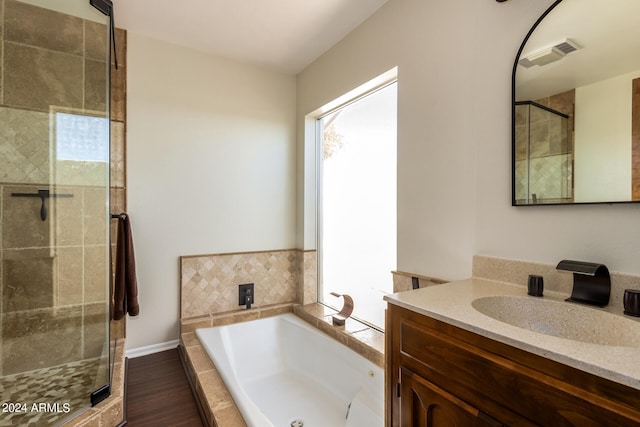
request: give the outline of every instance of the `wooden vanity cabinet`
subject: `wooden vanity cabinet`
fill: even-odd
[[[640,391],[481,336],[389,303],[386,322],[386,427],[493,426],[541,426],[550,427],[573,426],[640,426]]]

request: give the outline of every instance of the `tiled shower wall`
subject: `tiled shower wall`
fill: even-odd
[[[308,303],[316,301],[316,251],[278,250],[270,251],[188,256],[181,257],[181,319],[236,310],[243,307],[238,306],[238,285],[246,283],[254,283],[255,295],[255,306],[261,306],[291,302]]]
[[[558,120],[559,116],[534,106],[523,105],[516,108],[516,199],[522,201],[527,198],[528,193],[536,193],[539,199],[548,203],[553,202],[565,202],[572,199],[573,189],[573,130],[575,95],[576,91],[572,90],[534,101],[537,103],[570,116],[565,120]]]
[[[2,0],[0,4],[0,43],[2,50],[0,89],[0,251],[0,333],[0,375],[8,375],[32,366],[45,367],[101,355],[106,337],[104,323],[108,297],[103,279],[108,273],[107,254],[109,247],[104,238],[108,219],[104,210],[106,165],[93,162],[50,162],[50,124],[55,111],[82,112],[105,110],[107,100],[105,70],[107,30],[104,25],[40,8],[12,0]],[[118,29],[117,33],[120,67],[116,72],[112,66],[111,121],[112,142],[110,167],[112,211],[124,211],[126,198],[125,161],[125,117],[126,33]],[[11,192],[36,193],[42,187],[74,197],[47,200],[48,216],[46,221],[40,220],[40,199],[11,197]],[[112,324],[116,336],[124,336],[124,323]],[[48,184],[53,174],[57,183],[52,189]]]

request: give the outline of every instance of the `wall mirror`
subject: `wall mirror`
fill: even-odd
[[[524,205],[640,202],[640,0],[558,0],[537,21],[521,45],[513,69],[512,86],[513,94],[512,145],[512,206]]]

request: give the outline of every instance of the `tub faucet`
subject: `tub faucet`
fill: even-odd
[[[347,318],[351,315],[354,308],[354,304],[353,299],[349,295],[345,294],[340,294],[333,292],[329,293],[336,297],[343,297],[344,301],[344,304],[340,312],[332,316],[332,323],[339,326],[344,325]]]
[[[255,293],[254,288],[254,283],[243,284],[239,285],[238,296],[239,296],[238,301],[239,306],[245,305],[246,309],[250,309],[252,304],[254,301],[254,297]]]
[[[252,296],[251,289],[246,289],[245,294],[245,303],[246,309],[250,309],[251,308],[252,300]]]

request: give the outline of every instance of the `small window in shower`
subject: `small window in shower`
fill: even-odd
[[[370,92],[340,108],[329,112],[317,121],[319,132],[318,227],[318,298],[320,302],[337,309],[343,305],[343,299],[331,296],[331,292],[350,295],[354,301],[353,317],[380,329],[384,329],[385,295],[393,290],[392,272],[396,266],[396,156],[397,83],[393,82]]]
[[[101,162],[105,163],[109,161],[109,122],[107,118],[86,115],[56,112],[55,117],[56,141],[56,160],[65,160],[91,162]]]

